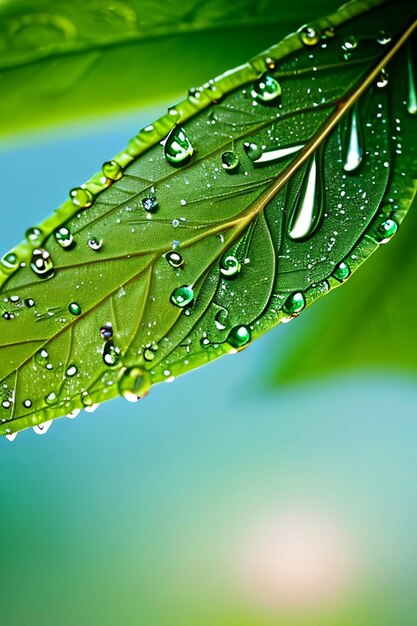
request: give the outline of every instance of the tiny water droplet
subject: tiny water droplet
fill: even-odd
[[[301,40],[304,45],[308,46],[312,46],[318,44],[320,40],[320,33],[318,33],[316,29],[311,26],[306,25],[299,30]]]
[[[176,306],[183,308],[191,304],[194,298],[194,293],[192,287],[185,285],[180,287],[179,287],[174,290],[171,295],[171,302]]]
[[[25,237],[30,244],[34,246],[38,246],[42,243],[43,235],[43,234],[42,230],[36,227],[32,227],[27,230],[25,234]]]
[[[172,267],[177,268],[181,267],[184,263],[183,258],[181,254],[175,251],[169,251],[165,256],[168,262]]]
[[[74,238],[70,230],[66,227],[60,227],[55,233],[55,237],[58,243],[62,248],[67,249],[72,246],[74,242]]]
[[[249,328],[244,325],[234,327],[230,330],[227,338],[227,342],[234,348],[238,349],[242,347],[248,343],[251,339],[251,334]]]
[[[93,203],[94,197],[92,193],[87,189],[82,187],[74,188],[70,191],[70,197],[73,203],[78,207],[82,208],[86,208],[90,207]]]
[[[88,240],[88,245],[92,250],[96,251],[100,250],[103,244],[103,240],[94,237]]]
[[[124,372],[119,382],[118,386],[119,392],[124,398],[130,402],[136,402],[148,393],[151,385],[151,379],[147,370],[137,367],[132,367]]]
[[[239,158],[235,152],[231,151],[227,151],[222,154],[221,160],[222,158],[222,168],[229,172],[235,172],[239,165]]]
[[[119,362],[120,358],[120,349],[114,345],[112,340],[108,340],[105,344],[103,350],[103,360],[106,365],[113,367]]]
[[[346,262],[342,261],[337,265],[335,267],[332,274],[335,278],[341,282],[345,281],[349,277],[351,272],[349,266]]]
[[[292,315],[297,314],[305,308],[306,304],[305,295],[301,292],[295,292],[288,297],[284,304],[283,309],[286,313]]]
[[[105,177],[111,180],[116,181],[123,177],[123,170],[120,164],[114,160],[103,163],[102,168],[102,172]]]
[[[100,328],[100,333],[104,340],[105,339],[109,339],[113,336],[113,332],[112,325],[109,323],[107,323]]]
[[[255,161],[261,157],[262,153],[262,149],[256,143],[250,142],[244,142],[243,146],[245,151],[249,158],[253,161]]]
[[[394,236],[398,229],[398,225],[393,219],[389,218],[381,223],[378,227],[378,239],[379,243],[384,244],[386,243]]]
[[[54,273],[54,269],[52,260],[50,255],[48,251],[42,248],[34,250],[32,255],[31,262],[31,268],[39,277],[44,278],[51,278]]]
[[[224,277],[229,278],[236,278],[240,272],[241,268],[241,265],[239,261],[234,255],[228,255],[222,259],[220,266],[220,272]]]
[[[68,309],[69,311],[72,315],[77,316],[81,314],[81,309],[80,305],[76,302],[72,302],[68,305]]]
[[[151,187],[149,194],[143,199],[142,200],[142,205],[146,212],[153,213],[158,209],[158,204],[155,192],[155,188]]]
[[[262,103],[266,104],[271,102],[277,99],[281,94],[281,87],[277,80],[273,76],[269,74],[265,74],[256,82],[251,91],[251,96],[256,100]]]
[[[176,166],[185,164],[190,159],[194,152],[193,147],[183,128],[174,128],[169,134],[164,144],[164,151],[165,157],[169,163]]]

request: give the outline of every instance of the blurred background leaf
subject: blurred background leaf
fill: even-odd
[[[168,0],[161,2],[154,0],[41,0],[37,1],[3,0],[0,4],[0,137],[29,132],[48,126],[68,123],[74,120],[118,113],[160,103],[166,105],[183,96],[190,87],[199,85],[210,78],[239,64],[278,41],[307,21],[334,10],[339,4],[334,0],[298,0],[296,4],[280,0],[234,0],[231,4],[220,0]]]

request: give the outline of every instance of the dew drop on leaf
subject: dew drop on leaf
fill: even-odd
[[[25,237],[28,242],[34,246],[39,246],[42,242],[43,234],[42,230],[36,227],[32,227],[28,229],[27,229],[25,233]]]
[[[220,266],[220,272],[224,277],[229,278],[236,278],[241,270],[241,264],[235,256],[231,255],[228,255],[222,259]]]
[[[251,96],[256,100],[262,103],[266,104],[276,100],[281,94],[281,87],[277,80],[273,76],[269,74],[265,74],[256,82],[251,91]]]
[[[165,255],[168,262],[172,267],[177,268],[181,267],[184,263],[183,258],[181,254],[175,251],[170,251],[172,252],[169,252]]]
[[[142,200],[142,205],[146,212],[152,213],[156,212],[158,208],[158,204],[155,192],[155,188],[151,187],[149,194]]]
[[[296,198],[292,215],[290,220],[289,233],[290,237],[294,240],[300,240],[305,238],[313,233],[319,222],[322,215],[324,202],[324,192],[321,177],[321,169],[317,151],[310,159],[304,174],[303,181]]]
[[[238,349],[242,347],[248,343],[251,338],[251,334],[249,328],[244,325],[240,325],[242,326],[237,326],[231,329],[229,333],[227,338],[227,342],[234,348]]]
[[[376,84],[378,88],[385,88],[388,84],[388,74],[386,70],[382,69],[378,77]]]
[[[342,138],[342,149],[343,167],[346,172],[354,172],[358,169],[362,162],[364,150],[363,149],[363,134],[359,115],[358,106],[356,103],[348,114],[346,128]]]
[[[124,398],[130,402],[136,402],[148,393],[151,385],[151,381],[149,373],[144,369],[137,367],[133,367],[126,370],[120,379],[118,386],[119,392]]]
[[[100,328],[100,333],[104,340],[105,339],[106,340],[111,338],[113,336],[113,332],[112,325],[109,323],[107,323]]]
[[[295,292],[288,297],[284,304],[283,309],[286,313],[292,315],[297,314],[305,308],[306,304],[305,295],[301,292]]]
[[[191,304],[194,298],[194,293],[192,287],[184,285],[184,286],[179,287],[174,290],[171,295],[171,302],[178,307],[183,308]]]
[[[65,249],[69,249],[73,245],[74,241],[73,235],[67,227],[62,227],[55,231],[55,237],[58,243],[61,247]]]
[[[92,250],[96,251],[100,250],[103,244],[103,240],[94,237],[88,240],[88,245]]]
[[[412,115],[417,115],[417,94],[415,73],[411,48],[410,45],[408,49],[407,70],[408,86],[407,109],[408,113]]]
[[[169,134],[164,144],[164,153],[165,157],[169,163],[176,166],[185,164],[190,159],[194,152],[193,147],[183,128],[174,128]]]
[[[19,260],[17,256],[14,252],[9,252],[2,257],[1,262],[3,266],[7,269],[11,269],[9,270],[16,269],[19,265]]]
[[[258,160],[261,157],[262,153],[262,149],[256,143],[250,142],[244,142],[243,146],[246,153],[251,160],[254,161]]]
[[[105,177],[111,180],[116,181],[122,178],[123,172],[121,165],[115,160],[111,160],[103,163],[102,168],[102,172]]]
[[[232,151],[227,151],[222,154],[221,160],[222,158],[222,168],[230,173],[236,172],[239,165],[239,159],[237,155]]]
[[[33,251],[31,262],[31,268],[39,277],[44,278],[51,278],[54,273],[54,268],[52,260],[50,255],[48,251],[43,248],[38,248]]]
[[[67,369],[65,373],[66,373],[66,376],[71,377],[75,376],[77,373],[77,367],[74,365],[69,365]]]
[[[357,39],[353,36],[347,36],[343,41],[342,46],[343,50],[348,51],[348,52],[356,48],[358,44]]]
[[[342,261],[335,267],[332,274],[335,278],[341,282],[345,281],[350,275],[350,269],[349,265],[345,262]]]
[[[379,243],[384,244],[386,243],[394,236],[398,229],[398,225],[394,220],[389,218],[383,221],[378,227],[378,235],[379,235],[378,239]]]
[[[103,360],[106,365],[113,367],[119,362],[120,358],[120,349],[113,344],[113,341],[109,340],[105,343],[103,350]]]
[[[81,314],[81,309],[80,305],[76,302],[72,302],[68,305],[68,309],[69,311],[72,315],[77,316]]]
[[[86,188],[79,187],[71,190],[70,193],[70,197],[73,203],[78,207],[82,208],[86,208],[90,207],[93,203],[94,198],[92,193]]]
[[[318,44],[320,40],[320,34],[316,30],[316,29],[310,26],[304,26],[299,30],[302,43],[307,46],[312,46]]]

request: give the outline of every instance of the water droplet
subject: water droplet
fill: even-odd
[[[50,255],[48,251],[42,248],[34,250],[32,255],[31,264],[32,269],[39,277],[44,278],[51,278],[54,273],[54,269],[52,260]]]
[[[388,76],[387,71],[383,68],[380,73],[377,80],[376,84],[378,88],[383,88],[387,86],[389,81],[388,80]]]
[[[76,302],[72,302],[68,305],[68,309],[69,311],[72,315],[77,316],[81,314],[81,309],[80,305]]]
[[[341,282],[345,281],[349,277],[351,272],[350,269],[349,265],[345,262],[342,261],[337,265],[335,267],[332,274],[335,278]]]
[[[183,308],[191,304],[194,298],[194,293],[192,287],[184,285],[184,286],[179,287],[174,290],[171,295],[171,302],[178,307]]]
[[[136,402],[148,393],[151,385],[151,379],[147,370],[137,367],[132,367],[124,372],[119,382],[118,386],[119,392],[124,398],[130,402]]]
[[[114,345],[112,340],[108,340],[105,344],[103,350],[103,360],[106,365],[113,367],[119,362],[120,358],[120,349]]]
[[[249,155],[255,164],[262,164],[268,162],[278,161],[282,160],[295,153],[300,151],[304,146],[304,144],[295,144],[297,145],[288,146],[280,148],[270,150],[260,151],[260,155],[258,157],[259,151],[254,151],[253,156]]]
[[[381,45],[386,45],[390,43],[392,39],[392,38],[383,31],[381,31],[381,32],[377,39],[377,43],[378,43]]]
[[[325,38],[333,38],[335,35],[335,29],[332,27],[329,26],[324,29],[323,34],[322,36]]]
[[[55,392],[50,392],[45,398],[45,400],[46,404],[51,405],[55,404],[57,400],[57,396],[56,396]]]
[[[251,339],[251,334],[249,329],[247,326],[241,325],[242,326],[237,326],[231,329],[229,333],[227,338],[227,342],[234,348],[238,349],[242,347],[248,343]]]
[[[272,70],[276,69],[276,61],[271,57],[266,57],[265,60],[265,65],[268,69]]]
[[[222,260],[220,266],[220,272],[224,277],[229,278],[236,278],[241,270],[241,264],[235,256],[231,255],[226,255]]]
[[[283,309],[286,313],[292,315],[297,314],[305,308],[306,304],[305,295],[301,292],[295,292],[289,296],[286,300],[284,304]]]
[[[18,432],[14,432],[16,433],[6,434],[5,436],[10,442],[14,441],[18,434]]]
[[[321,162],[322,150],[320,147],[309,160],[303,176],[302,184],[296,196],[294,204],[293,211],[289,224],[289,235],[294,240],[301,240],[313,234],[317,227],[322,217],[324,204],[324,190],[321,175],[323,168]]]
[[[228,172],[235,172],[239,165],[239,159],[237,155],[232,151],[227,151],[222,154],[221,160],[222,158],[222,167]]]
[[[258,160],[262,155],[262,149],[256,143],[250,142],[244,142],[243,146],[246,153],[251,160],[254,161]]]
[[[264,74],[255,84],[251,92],[251,96],[256,100],[262,103],[266,104],[271,102],[277,99],[281,94],[281,86],[273,76],[269,74]]]
[[[357,171],[361,164],[363,159],[364,149],[363,133],[358,108],[358,104],[356,103],[349,112],[347,118],[347,123],[341,138],[342,144],[342,157],[344,170],[347,172],[353,172]]]
[[[153,213],[158,209],[158,204],[155,192],[155,188],[151,187],[149,194],[142,200],[142,205],[146,212]]]
[[[168,262],[172,267],[177,268],[181,267],[184,263],[183,258],[181,254],[175,251],[169,251],[165,256]]]
[[[82,187],[71,189],[70,193],[70,197],[73,203],[78,207],[82,208],[86,208],[90,207],[93,203],[94,197],[92,193],[87,189]]]
[[[111,323],[107,323],[100,328],[100,333],[104,340],[105,339],[110,339],[113,335],[113,331]]]
[[[111,180],[116,181],[123,177],[123,170],[120,164],[114,160],[103,163],[102,168],[102,172],[105,177]]]
[[[43,233],[42,230],[36,227],[32,227],[27,230],[25,234],[25,237],[30,244],[34,246],[39,246],[42,242],[43,237]]]
[[[88,240],[88,245],[92,250],[96,251],[100,250],[103,244],[103,240],[94,237]]]
[[[2,315],[2,317],[6,320],[11,320],[15,317],[13,313],[9,312],[4,312]]]
[[[35,306],[35,301],[31,298],[26,298],[28,299],[24,299],[24,303],[27,308],[33,308],[31,307]]]
[[[144,350],[143,352],[143,356],[146,361],[151,361],[155,358],[158,347],[155,343],[151,343],[146,345]]]
[[[18,266],[19,268],[19,261],[17,255],[13,252],[9,252],[2,257],[1,261],[2,265],[8,269],[17,269]]]
[[[74,241],[73,235],[67,227],[60,227],[55,233],[55,237],[58,243],[62,248],[67,249],[73,245]]]
[[[40,435],[44,435],[49,429],[52,423],[52,420],[49,420],[37,425],[33,427],[33,431],[37,434]]]
[[[68,412],[67,416],[69,419],[74,419],[79,415],[80,411],[80,409],[76,409],[78,408],[74,409],[69,413]]]
[[[378,227],[378,239],[379,243],[384,244],[388,242],[394,235],[398,229],[398,224],[394,220],[389,218],[383,221]]]
[[[343,50],[350,52],[352,50],[356,48],[358,44],[357,39],[353,36],[347,36],[343,41],[342,46]]]
[[[168,162],[176,166],[185,164],[191,157],[194,151],[192,145],[183,128],[174,128],[169,134],[164,144],[164,153]]]
[[[67,368],[66,373],[66,374],[68,377],[72,377],[76,375],[78,370],[77,371],[77,367],[75,365],[71,365]]]
[[[32,405],[32,401],[29,399],[27,399],[23,401],[23,406],[26,408],[30,408]]]
[[[304,45],[311,46],[318,44],[320,40],[320,33],[317,32],[315,28],[306,25],[299,30],[301,40]]]
[[[411,46],[409,46],[408,49],[407,67],[408,85],[407,110],[409,114],[413,115],[417,115],[417,93],[414,66]]]

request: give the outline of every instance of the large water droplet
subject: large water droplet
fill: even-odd
[[[349,266],[346,262],[342,261],[337,265],[335,267],[332,274],[335,278],[341,282],[345,281],[349,277],[351,272]]]
[[[82,310],[81,311],[81,306],[76,302],[72,302],[68,305],[68,309],[71,314],[75,316],[77,316],[81,314]]]
[[[314,28],[307,25],[302,27],[299,31],[301,40],[304,45],[308,46],[312,46],[318,44],[320,40],[320,33]]]
[[[119,362],[121,354],[120,353],[120,349],[114,345],[112,340],[108,340],[105,344],[103,350],[103,360],[106,365],[113,367]]]
[[[86,208],[90,207],[93,203],[94,197],[92,193],[87,189],[82,187],[71,189],[70,193],[70,197],[73,203],[78,207],[82,208]]]
[[[415,73],[411,46],[409,46],[408,49],[407,70],[408,82],[407,109],[408,113],[412,115],[417,115],[417,94]]]
[[[151,379],[147,370],[137,367],[132,367],[124,372],[119,382],[118,386],[119,392],[124,398],[130,402],[136,402],[148,393],[151,385]]]
[[[358,104],[356,103],[349,112],[347,118],[347,124],[342,136],[342,157],[344,170],[347,172],[353,172],[357,171],[362,162],[364,152],[363,139],[363,133],[358,108]]]
[[[231,255],[226,255],[222,260],[220,264],[220,273],[225,277],[229,279],[237,277],[241,269],[241,265],[239,261],[235,256]]]
[[[324,191],[322,181],[322,171],[323,167],[321,161],[322,150],[319,148],[310,159],[305,170],[302,183],[295,200],[293,211],[289,224],[289,235],[294,240],[301,240],[313,234],[321,219],[324,205]]]
[[[51,278],[54,273],[54,269],[52,260],[50,255],[48,251],[42,248],[34,250],[32,255],[31,264],[32,269],[39,277],[44,278]]]
[[[384,244],[388,242],[394,236],[398,229],[398,224],[392,219],[388,218],[379,224],[378,228],[377,237],[379,243]]]
[[[181,254],[175,251],[169,251],[165,256],[168,262],[171,266],[172,267],[177,268],[181,267],[184,263],[183,258]]]
[[[72,364],[73,365],[69,365],[66,371],[66,376],[71,377],[75,376],[77,374],[77,370],[78,371],[76,366]]]
[[[242,347],[248,343],[251,339],[251,333],[249,328],[244,325],[240,325],[242,326],[237,326],[231,329],[227,337],[227,341],[233,348],[238,349]]]
[[[105,177],[111,180],[116,181],[121,178],[123,174],[123,170],[120,164],[114,160],[103,163],[102,168],[102,172]]]
[[[306,304],[305,295],[301,292],[295,292],[288,297],[284,304],[283,309],[287,314],[294,315],[299,313],[305,308]]]
[[[171,295],[171,302],[178,307],[183,308],[191,304],[194,298],[194,292],[191,286],[184,285],[184,286],[179,287],[174,290]]]
[[[31,227],[26,231],[25,236],[25,237],[30,244],[34,246],[39,246],[42,242],[43,237],[44,233],[43,234],[42,230],[37,227]]]
[[[262,76],[255,84],[251,92],[251,96],[256,100],[262,103],[267,104],[277,99],[281,94],[281,86],[273,76],[267,73]]]
[[[16,269],[19,267],[19,260],[17,256],[14,252],[9,252],[2,257],[1,262],[4,267],[9,270]]]
[[[228,173],[236,172],[238,168],[239,164],[239,158],[235,152],[231,151],[227,151],[222,154],[221,160],[222,158],[222,166]]]
[[[68,249],[73,246],[74,238],[68,227],[60,227],[55,233],[55,237],[60,246],[65,249]]]
[[[194,151],[192,145],[183,128],[174,128],[169,134],[164,144],[164,153],[168,162],[176,166],[185,164],[191,157]]]

